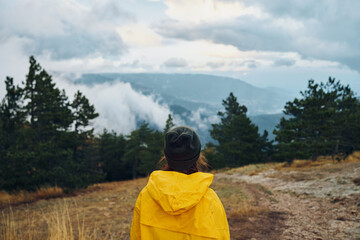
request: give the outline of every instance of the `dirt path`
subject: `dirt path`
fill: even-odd
[[[216,175],[217,179],[224,178],[244,185],[248,195],[251,196],[253,205],[262,210],[256,212],[252,215],[235,219],[229,219],[229,225],[233,232],[232,239],[360,239],[360,186],[354,183],[353,179],[360,177],[360,162],[337,164],[295,170],[270,170],[251,176],[238,173],[227,174],[222,172]]]

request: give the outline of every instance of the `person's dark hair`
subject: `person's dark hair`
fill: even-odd
[[[168,164],[165,156],[164,156],[159,160],[158,164],[158,168],[164,171],[175,171],[183,173],[188,175],[197,172],[203,172],[208,170],[209,168],[207,160],[203,154],[201,152],[200,155],[196,162],[189,168],[184,170],[175,170],[171,168]]]

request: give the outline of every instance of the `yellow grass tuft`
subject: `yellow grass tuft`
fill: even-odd
[[[360,151],[355,151],[344,159],[340,160],[336,160],[338,156],[320,156],[315,160],[317,161],[307,160],[299,160],[297,159],[293,161],[290,165],[285,163],[282,167],[283,169],[290,170],[305,168],[316,167],[320,167],[326,165],[332,165],[341,163],[345,163],[356,162],[360,161]]]
[[[310,160],[295,160],[291,163],[290,167],[293,168],[304,168],[311,167],[312,161]]]
[[[12,208],[9,208],[7,212],[8,213],[3,212],[1,213],[0,220],[0,239],[5,240],[36,240],[41,239],[39,232],[37,230],[37,224],[36,220],[32,216],[28,216],[25,220],[27,228],[28,229],[20,229],[17,224],[16,219],[15,221],[14,214]]]
[[[59,187],[55,186],[56,187],[42,188],[41,188],[36,191],[35,196],[38,199],[46,199],[60,197],[63,195],[63,189]]]
[[[8,203],[11,202],[12,196],[10,194],[5,191],[0,191],[0,206]]]
[[[228,213],[228,218],[231,219],[240,219],[245,217],[249,217],[254,215],[261,210],[260,208],[252,205],[248,203],[248,201],[243,199],[240,204],[240,207],[237,208],[232,210]]]
[[[353,162],[360,161],[360,151],[357,151],[347,157],[346,160],[346,161],[351,162]]]
[[[0,208],[5,207],[11,205],[16,205],[24,203],[29,203],[42,199],[48,199],[53,198],[60,197],[64,195],[63,190],[62,188],[55,186],[56,187],[52,187],[40,188],[34,192],[20,191],[13,194],[10,194],[5,191],[0,191]]]
[[[2,212],[0,220],[0,239],[3,240],[54,240],[81,240],[104,239],[108,239],[108,234],[103,238],[99,238],[97,235],[96,229],[91,229],[85,225],[84,218],[79,216],[79,211],[74,212],[70,212],[69,205],[65,200],[56,204],[48,209],[48,212],[39,213],[35,214],[25,215],[23,221],[25,220],[25,225],[20,226],[14,216],[12,209],[10,208]],[[45,230],[39,231],[40,227],[41,226],[45,227]]]
[[[263,163],[259,164],[252,164],[236,168],[230,169],[224,172],[227,174],[239,173],[242,174],[251,175],[249,176],[256,175],[264,171],[277,168],[281,168],[284,164],[285,163]]]

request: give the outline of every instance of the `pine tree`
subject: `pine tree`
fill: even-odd
[[[148,143],[151,133],[151,129],[149,129],[148,124],[144,122],[140,127],[140,128],[133,131],[126,137],[128,138],[127,142],[126,151],[124,157],[124,161],[130,165],[131,165],[132,173],[132,177],[133,179],[137,178],[138,172],[138,168],[140,164],[141,159],[141,155],[140,155],[142,151],[146,151],[148,147]]]
[[[14,86],[13,78],[7,77],[5,81],[6,89],[6,94],[0,106],[0,113],[2,134],[3,143],[1,146],[6,149],[11,145],[15,144],[17,135],[15,133],[18,129],[22,128],[25,120],[25,115],[22,109],[22,103],[23,93],[22,89],[18,86]]]
[[[216,124],[212,124],[213,129],[210,131],[211,137],[218,142],[216,149],[223,163],[221,167],[234,167],[242,165],[261,161],[262,157],[261,151],[262,145],[261,138],[258,132],[258,127],[253,124],[250,119],[246,115],[247,109],[244,105],[239,105],[235,96],[231,92],[229,97],[223,101],[223,105],[225,108],[225,112],[220,112],[217,114],[221,117],[221,122]]]
[[[92,136],[93,130],[93,128],[89,129],[86,128],[90,125],[90,121],[94,119],[99,116],[99,114],[95,112],[95,107],[89,103],[89,100],[79,91],[77,91],[74,96],[74,99],[71,105],[73,109],[73,115],[75,123],[75,131],[77,134],[80,133],[85,133],[88,137]]]
[[[94,119],[100,115],[95,112],[95,107],[89,103],[89,100],[79,91],[77,91],[74,96],[74,100],[71,104],[72,110],[72,115],[74,123],[74,132],[75,130],[74,139],[74,147],[73,160],[76,162],[80,162],[84,165],[87,165],[87,168],[94,168],[98,164],[96,158],[93,158],[93,154],[91,154],[93,148],[92,143],[94,142],[94,138],[93,134],[94,128],[90,128],[90,121]]]
[[[13,78],[7,77],[5,81],[6,89],[6,94],[0,106],[0,189],[7,189],[16,185],[16,176],[25,172],[18,168],[20,165],[24,170],[26,167],[25,163],[21,157],[21,142],[22,138],[21,136],[23,125],[25,120],[25,116],[22,110],[23,91],[19,86],[15,86],[13,82]],[[19,161],[14,161],[15,157]]]
[[[126,138],[122,135],[117,135],[114,131],[108,132],[105,128],[103,132],[99,137],[100,144],[99,148],[100,154],[100,159],[102,163],[104,172],[106,176],[106,181],[114,181],[131,178],[132,172],[128,169],[129,167],[123,159],[125,153],[126,147]]]
[[[147,148],[140,152],[140,159],[141,159],[140,163],[138,167],[138,171],[140,174],[148,176],[151,172],[155,170],[161,157],[163,154],[163,148],[164,144],[163,142],[164,136],[162,132],[158,131],[152,131],[147,142]]]
[[[139,174],[143,176],[151,173],[156,167],[157,163],[161,157],[163,146],[163,134],[158,131],[154,131],[148,127],[148,123],[143,122],[140,127],[140,128],[133,131],[127,137],[127,144],[125,153],[124,158],[125,163],[130,165],[132,170],[132,176],[134,180]]]
[[[359,125],[358,120],[355,120],[356,116],[358,102],[349,86],[344,86],[334,79],[330,77],[328,82],[317,84],[313,80],[309,80],[308,87],[304,92],[300,92],[302,96],[301,100],[296,98],[291,102],[286,103],[284,113],[288,116],[282,118],[274,133],[279,144],[277,146],[281,157],[291,162],[293,158],[312,158],[314,161],[320,155],[327,155],[353,151],[357,141],[352,136],[351,132],[356,132]]]
[[[79,161],[74,160],[74,139],[78,139],[81,134],[89,135],[88,120],[92,119],[97,116],[93,108],[84,96],[78,94],[79,104],[77,109],[79,114],[76,119],[72,113],[70,104],[64,91],[57,88],[51,77],[36,61],[34,57],[30,57],[30,65],[26,80],[23,84],[24,88],[15,87],[12,78],[7,78],[6,83],[7,93],[0,107],[0,119],[1,127],[0,136],[1,146],[0,187],[8,190],[19,189],[33,190],[43,185],[56,185],[69,188],[83,187],[95,180],[98,180],[95,167],[88,164],[96,162],[97,154],[96,142],[92,140],[87,143],[89,150],[87,155]],[[70,131],[73,125],[77,126],[77,131]],[[78,122],[73,123],[74,119]]]
[[[173,119],[171,114],[168,114],[168,119],[166,120],[166,124],[164,130],[163,129],[164,134],[168,132],[171,128],[175,126],[174,122],[173,124]]]

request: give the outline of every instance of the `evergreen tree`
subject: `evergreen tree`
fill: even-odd
[[[148,146],[148,141],[150,137],[151,133],[151,131],[148,126],[148,124],[144,122],[140,127],[140,128],[133,131],[126,137],[128,138],[127,142],[126,151],[124,157],[125,162],[131,165],[132,173],[132,177],[133,179],[137,178],[138,172],[138,167],[140,163],[141,159],[140,155],[141,151],[146,151],[146,150]]]
[[[168,114],[168,119],[166,120],[166,124],[164,130],[163,129],[164,134],[168,132],[171,128],[175,126],[174,122],[173,124],[173,119],[171,114]]]
[[[105,173],[107,181],[115,181],[123,179],[128,179],[132,177],[132,173],[130,169],[131,166],[126,165],[126,163],[123,159],[125,153],[126,143],[126,138],[122,135],[117,135],[114,131],[108,132],[105,128],[103,132],[99,137],[100,145],[100,160],[102,161],[104,173]]]
[[[156,165],[161,156],[161,152],[163,148],[163,133],[156,131],[155,132],[149,128],[148,123],[144,122],[140,127],[140,128],[133,131],[126,137],[128,138],[127,142],[126,151],[124,157],[124,162],[131,165],[133,179],[137,178],[138,174],[142,175],[142,176],[150,174],[156,167]]]
[[[148,176],[153,171],[156,169],[158,162],[163,154],[163,149],[164,145],[163,141],[164,137],[163,133],[158,131],[152,131],[149,137],[147,144],[147,148],[142,151],[141,150],[140,156],[141,160],[139,165],[138,167],[138,171],[140,174]]]
[[[73,115],[75,122],[75,131],[77,134],[80,133],[84,133],[89,137],[91,137],[93,133],[93,128],[89,129],[86,128],[90,125],[90,121],[94,119],[99,116],[99,114],[95,112],[95,107],[89,103],[89,100],[79,91],[77,91],[74,96],[74,99],[71,105],[73,109]]]
[[[26,129],[25,144],[30,147],[27,149],[28,155],[27,161],[31,168],[36,170],[31,173],[32,182],[27,185],[40,185],[41,183],[48,182],[52,185],[63,185],[68,182],[69,176],[73,169],[74,165],[71,161],[72,154],[70,150],[66,148],[67,142],[61,141],[64,139],[69,139],[67,130],[70,128],[73,121],[70,105],[64,90],[60,91],[55,85],[51,77],[36,61],[34,57],[30,57],[30,65],[24,88],[26,105],[25,106],[30,128]]]
[[[17,167],[19,165],[25,168],[26,166],[21,158],[19,162],[12,161],[14,157],[21,156],[20,148],[21,150],[21,131],[25,120],[25,116],[22,110],[23,90],[19,87],[14,85],[13,78],[7,77],[5,81],[6,91],[5,97],[0,105],[0,189],[5,188],[9,185],[15,185],[15,176],[19,173]]]
[[[93,144],[95,140],[93,134],[94,129],[89,127],[90,125],[90,121],[94,119],[100,115],[96,113],[94,105],[90,104],[88,99],[79,91],[77,91],[74,96],[74,100],[71,104],[72,110],[72,115],[74,123],[74,128],[75,132],[74,139],[74,147],[73,160],[87,166],[87,168],[94,168],[98,163],[98,158],[94,158],[94,154],[92,154],[94,148]]]
[[[229,97],[223,101],[223,105],[225,108],[225,112],[220,112],[217,114],[221,117],[221,122],[216,124],[212,124],[213,129],[210,131],[211,137],[218,142],[216,149],[219,154],[218,156],[221,160],[223,164],[216,164],[220,167],[234,167],[242,165],[261,161],[262,157],[261,151],[263,144],[260,136],[258,132],[258,127],[253,124],[250,119],[246,116],[247,109],[244,105],[239,105],[235,96],[231,92]]]
[[[300,92],[303,98],[299,99],[295,98],[294,101],[286,103],[284,113],[288,116],[282,118],[274,133],[278,142],[278,149],[281,157],[291,162],[293,158],[311,158],[314,160],[320,155],[338,154],[340,152],[351,152],[354,148],[356,144],[356,140],[352,137],[350,132],[358,132],[359,120],[355,120],[358,107],[358,101],[349,87],[341,85],[340,82],[330,77],[328,82],[317,84],[313,80],[309,80],[307,90]]]
[[[25,88],[15,87],[12,78],[6,78],[6,87],[7,93],[0,107],[0,138],[1,144],[0,151],[1,155],[0,162],[0,187],[8,190],[19,189],[33,190],[43,185],[55,185],[68,188],[84,187],[93,181],[99,180],[96,167],[91,164],[96,162],[97,154],[97,143],[92,139],[86,139],[87,154],[80,161],[74,160],[74,145],[81,134],[88,136],[92,129],[87,131],[88,121],[97,116],[92,105],[90,105],[85,97],[78,93],[79,104],[76,105],[76,114],[72,114],[71,107],[64,90],[59,90],[53,82],[52,78],[36,61],[34,57],[30,57],[30,65],[26,80],[23,84]],[[76,132],[70,130],[73,125],[77,126]]]
[[[15,144],[17,139],[16,131],[23,127],[25,116],[24,112],[22,110],[22,100],[23,94],[22,89],[18,86],[14,86],[13,82],[13,78],[7,77],[5,81],[6,89],[6,94],[0,106],[0,114],[2,135],[2,148],[7,149],[11,145]]]

